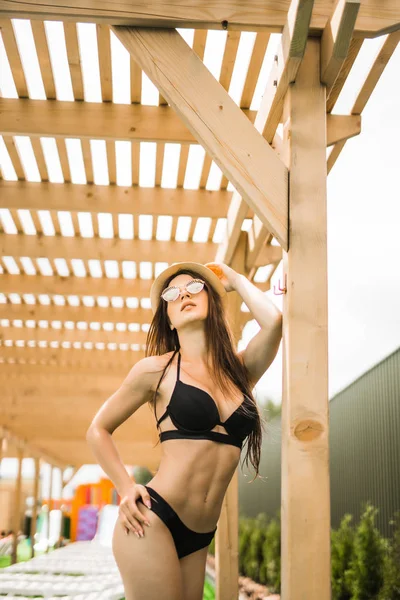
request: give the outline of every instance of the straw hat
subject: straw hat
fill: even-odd
[[[227,300],[227,293],[223,285],[217,275],[208,267],[200,263],[188,261],[190,262],[182,262],[174,263],[159,274],[153,283],[150,290],[150,296],[152,312],[155,314],[161,293],[164,289],[166,280],[172,275],[183,269],[189,269],[193,270],[210,285],[211,285],[221,298],[224,307],[226,306]]]

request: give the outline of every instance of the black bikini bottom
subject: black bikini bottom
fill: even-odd
[[[181,520],[175,511],[163,497],[155,490],[149,486],[145,486],[152,500],[151,505],[151,510],[158,515],[167,526],[171,533],[173,538],[179,559],[185,556],[209,545],[214,537],[217,527],[212,531],[204,533],[194,531],[187,527]],[[141,497],[137,500],[142,502]]]

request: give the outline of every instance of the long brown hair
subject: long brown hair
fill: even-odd
[[[211,356],[215,379],[214,382],[228,395],[232,390],[232,383],[246,395],[251,405],[246,407],[246,401],[241,404],[238,411],[254,418],[255,423],[252,431],[246,439],[247,451],[244,461],[248,467],[249,458],[256,472],[254,479],[258,477],[262,440],[262,431],[265,425],[265,421],[260,412],[252,392],[248,371],[237,355],[234,349],[235,343],[232,331],[220,297],[213,287],[206,282],[204,287],[208,294],[208,313],[205,323],[206,355]],[[157,391],[167,369],[180,347],[178,335],[176,329],[171,330],[169,318],[167,312],[167,303],[160,299],[147,335],[145,356],[161,355],[174,350],[163,371],[151,402],[155,410]],[[170,281],[179,274],[188,274],[195,278],[201,278],[198,273],[190,269],[182,269],[170,276],[165,283],[165,287],[169,286]]]

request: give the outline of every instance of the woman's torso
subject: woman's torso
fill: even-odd
[[[205,532],[215,528],[219,517],[225,492],[238,464],[240,456],[240,448],[206,439],[173,439],[162,442],[162,455],[158,471],[148,485],[160,493],[172,506],[186,525],[193,530]],[[222,421],[226,420],[237,408],[243,400],[243,393],[233,387],[228,399],[224,398],[222,391],[214,387],[210,376],[203,365],[196,367],[196,371],[190,366],[190,374],[186,371],[185,364],[182,360],[179,377],[180,381],[206,391],[215,401]],[[163,414],[172,396],[177,378],[177,362],[178,354],[176,354],[159,387],[156,402],[156,411],[158,419]],[[168,431],[177,429],[168,415],[160,425],[160,431]],[[228,433],[222,425],[216,425],[213,430],[224,434]],[[166,359],[172,356],[172,352],[165,355]]]

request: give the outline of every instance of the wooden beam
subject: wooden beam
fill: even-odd
[[[10,18],[73,21],[147,27],[211,29],[220,30],[226,28],[237,30],[281,32],[286,20],[286,14],[290,6],[290,0],[282,0],[278,3],[273,0],[249,0],[245,3],[241,0],[228,0],[222,4],[217,2],[210,6],[195,2],[176,1],[172,3],[161,0],[153,3],[136,1],[134,6],[130,0],[97,0],[95,4],[89,0],[46,0],[40,2],[29,0],[20,3],[13,0],[2,0],[0,6],[0,15]],[[369,0],[361,5],[356,25],[356,31],[372,36],[380,34],[382,30],[394,27],[400,22],[400,8],[397,0],[385,0],[384,11],[380,0]],[[331,15],[332,3],[324,0],[316,0],[316,7],[311,22],[311,28],[319,32],[324,28]]]
[[[360,115],[365,107],[383,72],[388,62],[400,41],[400,30],[388,35],[386,39],[382,42],[381,47],[367,76],[362,85],[351,110],[351,115]],[[346,142],[346,139],[336,142],[327,160],[327,168],[329,173],[340,154]]]
[[[115,344],[138,344],[144,347],[147,337],[147,333],[141,331],[137,332],[125,331],[106,331],[102,330],[98,331],[60,328],[62,329],[35,327],[37,328],[23,327],[0,327],[0,342],[2,345],[6,341],[16,342],[20,340],[25,342],[34,341],[37,343],[44,341],[51,343],[56,342],[60,344],[65,343],[75,344],[76,342],[94,344],[103,343],[106,345],[110,343]]]
[[[295,81],[297,72],[303,57],[308,35],[314,0],[292,0],[273,65],[260,105],[255,122],[256,129],[261,132],[267,141],[271,144],[282,115],[283,103],[289,84]]]
[[[88,288],[88,278],[78,277],[74,276],[62,277],[58,275],[49,276],[35,275],[36,276],[0,274],[0,290],[6,295],[11,293],[26,294],[47,294],[51,296],[56,294],[69,295],[75,295],[81,298],[84,296],[105,296],[109,298],[115,296],[124,298],[141,297],[149,297],[150,288],[154,280],[111,278],[90,278],[90,292]],[[262,283],[254,284],[265,292],[269,289],[268,284]],[[144,312],[151,309],[142,309]],[[30,309],[33,305],[27,305]],[[5,306],[9,307],[10,303]],[[52,309],[56,309],[55,305]]]
[[[0,304],[0,319],[19,320],[25,321],[29,320],[40,321],[38,320],[55,321],[71,321],[75,323],[79,321],[88,322],[111,323],[115,324],[120,323],[137,323],[141,324],[150,323],[153,317],[151,310],[140,307],[134,309],[126,307],[121,308],[93,306],[95,307],[77,306],[51,306],[51,315],[49,315],[49,308],[47,305],[35,304]]]
[[[13,531],[13,536],[11,558],[11,564],[15,564],[17,561],[18,534],[22,527],[21,511],[22,507],[22,464],[24,456],[24,451],[22,447],[19,447],[17,453],[18,466],[17,469],[17,476],[15,482],[14,497],[14,501],[12,505],[13,515],[12,513]]]
[[[284,248],[287,243],[287,170],[271,148],[259,134],[223,88],[215,79],[196,54],[175,30],[160,30],[111,27],[115,34],[168,101],[205,149],[254,211],[275,235]],[[179,65],[175,58],[179,55]]]
[[[69,463],[60,461],[58,457],[51,452],[48,452],[42,449],[40,444],[35,444],[23,437],[16,435],[12,429],[4,427],[4,425],[0,423],[0,438],[5,438],[14,446],[24,449],[26,456],[42,458],[43,460],[61,468],[65,468]],[[11,456],[8,452],[7,456]]]
[[[331,600],[330,537],[328,362],[327,261],[326,122],[326,87],[320,83],[320,39],[310,39],[296,81],[290,88],[285,104],[284,129],[284,144],[288,146],[290,161],[290,194],[289,198],[290,232],[289,252],[283,252],[283,269],[286,279],[283,316],[283,390],[282,415],[282,573],[281,596],[293,600]]]
[[[31,379],[33,388],[36,385],[43,389],[47,384],[62,382],[76,381],[85,388],[86,385],[90,385],[94,381],[106,385],[109,381],[117,383],[124,377],[126,373],[124,363],[121,367],[115,364],[115,369],[111,372],[103,371],[102,367],[94,368],[90,365],[86,366],[55,365],[49,364],[9,363],[0,361],[0,380],[4,383],[9,381],[11,390],[13,389],[14,381],[16,386],[20,385],[22,388]],[[133,357],[130,364],[133,365]]]
[[[3,294],[17,293],[21,295],[26,293],[35,295],[42,294],[47,294],[51,296],[56,294],[69,295],[73,294],[81,298],[88,295],[93,296],[104,296],[109,297],[116,296],[124,298],[141,297],[149,297],[150,289],[153,280],[112,278],[90,278],[90,292],[88,288],[88,278],[76,277],[74,276],[62,277],[58,275],[48,276],[37,275],[33,276],[0,274],[0,288]]]
[[[32,559],[35,555],[35,547],[34,549],[35,541],[35,536],[37,528],[37,511],[39,499],[39,491],[40,469],[40,459],[36,457],[34,460],[34,474],[33,497],[33,501],[31,521],[30,529],[31,551],[30,549]]]
[[[27,100],[8,99],[0,99],[0,130],[7,139],[12,140],[11,135],[30,135],[33,141],[38,141],[39,136],[56,136],[61,143],[61,137],[76,137],[83,140],[96,139],[116,140],[121,139],[189,144],[195,144],[199,142],[179,119],[170,107],[160,108],[155,106],[114,104],[110,103],[73,103],[53,101]],[[89,205],[92,212],[96,212],[96,208],[99,202],[105,202],[104,197],[111,193],[117,202],[121,202],[121,209],[115,207],[115,202],[109,202],[108,212],[126,211],[126,204],[132,200],[148,205],[150,195],[157,194],[156,205],[169,200],[171,205],[167,214],[183,214],[179,200],[186,202],[186,198],[190,198],[193,214],[226,216],[226,201],[220,209],[220,200],[216,201],[217,194],[228,199],[233,193],[222,190],[217,191],[156,188],[84,185],[70,185],[49,183],[45,188],[42,183],[25,183],[24,190],[41,189],[47,197],[46,190],[57,190],[57,197],[52,199],[59,210],[65,210],[57,205],[63,203],[66,196],[71,197],[72,203],[78,195]],[[255,121],[257,112],[244,109],[242,110],[251,122]],[[207,212],[198,208],[208,196],[210,201],[207,205]],[[41,194],[35,194],[36,205],[43,209]],[[11,189],[22,182],[4,182],[0,183]],[[129,130],[123,124],[132,121],[138,124]],[[195,203],[195,198],[203,195],[202,202]],[[138,208],[135,212],[150,214],[147,209],[142,211]],[[158,109],[166,113],[163,118],[157,113]],[[22,167],[20,167],[20,178],[25,178]],[[14,166],[18,169],[18,160],[13,159]],[[75,210],[89,210],[86,206]],[[104,206],[100,206],[99,211],[105,211]],[[330,123],[328,118],[328,132]],[[65,194],[61,190],[68,190]]]
[[[361,115],[337,115],[327,114],[327,147],[341,141],[346,140],[361,133]]]
[[[228,485],[224,496],[215,540],[216,599],[221,600],[231,600],[239,597],[238,581],[239,577],[238,525],[239,514],[238,471],[237,467]],[[232,330],[236,348],[242,336],[242,332],[240,320],[240,307],[243,301],[237,292],[231,292],[228,297],[228,318]],[[238,273],[245,274],[245,263],[247,243],[247,233],[243,231],[240,235],[238,244],[231,264],[233,269]]]
[[[262,248],[258,249],[251,247],[250,239],[252,235],[249,230],[249,243],[247,251],[247,260],[253,251],[256,258],[252,261],[248,260],[246,266],[249,270],[252,268],[257,268],[275,263],[279,263],[282,258],[282,247],[269,244],[264,245]],[[258,242],[259,235],[255,238]]]
[[[271,73],[255,121],[255,127],[271,144],[274,140],[276,129],[282,113],[283,100],[289,83],[294,80],[304,52],[314,0],[294,1],[291,6]],[[245,202],[238,191],[235,190],[227,216],[227,228],[225,238],[218,248],[215,260],[229,264],[234,253],[239,238],[245,211]],[[253,220],[254,226],[257,231],[257,238],[249,237],[250,250],[246,263],[247,274],[252,269],[259,250],[271,236],[272,231],[256,211]],[[288,246],[283,246],[286,250]]]
[[[82,185],[66,183],[36,183],[21,181],[2,181],[0,183],[1,207],[13,210],[21,209],[34,210],[67,211],[86,211],[95,214],[101,212],[107,212],[113,214],[143,214],[156,216],[168,214],[173,217],[188,216],[195,218],[204,217],[209,217],[213,219],[225,218],[232,198],[232,192],[225,191],[193,190],[181,188],[173,189],[157,187],[156,188],[89,185]],[[245,217],[253,217],[253,210],[247,207]]]
[[[150,106],[139,104],[126,105],[109,102],[98,103],[90,102],[74,102],[51,100],[40,100],[0,98],[0,133],[4,135],[24,135],[45,137],[116,140],[178,143],[187,144],[198,143],[197,139],[170,106]],[[256,112],[245,109],[241,110],[235,105],[236,109],[246,117],[246,126],[255,121]]]
[[[326,92],[327,96],[326,111],[329,115],[333,109],[335,104],[346,81],[352,67],[361,49],[363,42],[363,38],[353,38],[350,43],[348,53],[337,77],[332,86],[328,86]]]
[[[94,349],[90,350],[82,349],[60,349],[36,347],[10,347],[0,346],[0,359],[22,364],[24,364],[20,361],[28,361],[32,364],[41,364],[48,363],[52,365],[76,365],[77,369],[91,366],[105,370],[108,368],[113,369],[117,366],[121,368],[129,369],[137,361],[144,357],[144,351],[140,350],[104,350]]]
[[[321,82],[325,83],[328,87],[332,87],[342,67],[347,56],[355,25],[360,6],[360,0],[338,0],[334,11],[324,30],[321,41]]]
[[[78,258],[84,260],[92,259],[105,260],[130,260],[134,257],[140,257],[140,261],[148,261],[155,262],[161,259],[169,263],[178,262],[186,255],[188,261],[192,259],[204,264],[213,260],[215,253],[216,244],[212,242],[195,243],[191,241],[185,242],[150,240],[128,240],[116,238],[107,239],[99,238],[89,238],[54,236],[33,236],[0,234],[0,254],[14,257],[27,256],[31,258],[46,257],[50,259],[62,257],[66,259]],[[90,293],[89,287],[86,293]]]
[[[39,444],[50,451],[56,453],[65,458],[65,463],[78,468],[84,464],[91,464],[95,463],[94,457],[85,439],[80,439],[72,437],[69,439],[60,439],[60,440],[48,438],[44,435],[35,438],[35,443]],[[136,441],[128,440],[118,441],[116,444],[122,460],[126,465],[132,465],[139,464],[147,467],[154,472],[158,469],[161,457],[161,451],[160,444],[154,447],[157,440],[140,443]]]

